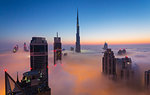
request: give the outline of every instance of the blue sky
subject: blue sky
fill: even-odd
[[[66,44],[70,43],[75,44],[76,24],[77,7],[79,11],[79,21],[80,27],[81,43],[85,44],[94,43],[100,44],[106,41],[110,43],[139,43],[150,43],[150,1],[148,0],[1,0],[0,3],[0,41],[8,41],[19,42],[30,41],[32,36],[45,36],[49,43],[53,43],[53,38],[56,34],[57,31],[62,38],[63,43]]]

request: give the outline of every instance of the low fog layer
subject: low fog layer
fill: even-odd
[[[73,52],[67,51],[63,51],[68,53],[68,56],[63,56],[63,58],[62,62],[57,62],[56,68],[53,64],[53,54],[50,50],[49,55],[49,86],[51,87],[52,91],[52,95],[104,95],[148,95],[146,90],[144,88],[144,71],[150,69],[150,61],[149,63],[150,55],[150,51],[148,50],[143,51],[136,48],[130,48],[128,49],[127,50],[127,55],[132,58],[133,64],[135,64],[136,62],[139,72],[139,80],[133,81],[136,83],[137,81],[137,85],[135,84],[133,85],[127,84],[121,81],[114,81],[110,79],[102,74],[102,67],[101,63],[103,54],[99,50],[97,54],[93,49],[93,51],[85,50],[81,54],[77,54]],[[30,59],[29,52],[25,52],[22,50],[20,50],[16,53],[7,52],[0,54],[0,95],[4,95],[4,69],[7,69],[8,73],[16,80],[16,75],[18,71],[20,81],[22,77],[22,74],[30,69]],[[118,48],[111,48],[114,52],[116,57],[125,57],[123,56],[118,56],[117,53]]]

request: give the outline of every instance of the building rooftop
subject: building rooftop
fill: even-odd
[[[32,37],[31,43],[47,43],[46,39],[43,37]]]
[[[150,73],[150,70],[146,71],[144,72]]]
[[[23,73],[23,76],[29,76],[38,75],[40,73],[38,71],[34,70],[35,71],[30,71]]]

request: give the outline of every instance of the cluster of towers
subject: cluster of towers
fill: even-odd
[[[11,76],[6,72],[5,73],[5,83],[6,95],[13,95],[11,94],[18,95],[51,95],[51,90],[48,85],[48,44],[45,38],[41,37],[32,37],[32,39],[30,43],[30,71],[23,73],[23,77],[20,83],[17,73],[17,81],[15,82]],[[62,52],[61,39],[62,38],[58,37],[58,33],[57,32],[57,37],[54,37],[54,64],[55,66],[55,61],[63,59],[62,58]],[[12,82],[13,82],[15,88],[12,89],[13,85],[9,83]]]
[[[48,44],[45,38],[41,37],[32,37],[32,39],[30,43],[30,71],[23,73],[23,77],[20,83],[19,79],[17,74],[17,79],[16,83],[6,71],[5,73],[5,83],[6,95],[13,95],[11,94],[18,95],[51,95],[51,90],[48,85]],[[57,37],[54,37],[54,64],[55,66],[55,61],[63,59],[62,58],[62,54],[61,39],[62,38],[58,37],[58,33],[57,32]],[[14,85],[10,84],[12,81]],[[13,85],[15,88],[12,89]]]
[[[134,74],[132,67],[132,63],[131,58],[128,58],[127,56],[124,58],[115,58],[113,51],[111,49],[107,49],[104,53],[104,55],[102,61],[102,70],[104,74],[108,75],[113,79],[119,79],[123,80],[121,79],[127,80],[132,79],[132,78]]]
[[[135,74],[135,68],[133,66],[131,58],[128,58],[127,56],[123,58],[115,58],[114,54],[112,50],[108,48],[104,53],[104,55],[102,59],[102,72],[106,75],[108,75],[111,79],[118,80],[123,80],[127,81],[131,80],[133,81],[134,80],[138,80],[136,79],[137,77]],[[149,91],[150,89],[150,70],[146,71],[145,70],[144,76],[144,80],[145,86]]]
[[[13,81],[15,80],[5,71],[5,90],[6,95],[51,95],[51,88],[49,88],[48,81],[48,44],[45,38],[41,37],[32,37],[32,39],[30,43],[30,71],[23,73],[23,77],[21,81],[19,81],[18,74],[17,72],[17,81]],[[61,62],[62,56],[62,48],[61,39],[62,38],[58,37],[58,33],[57,32],[57,37],[54,37],[54,66],[56,63],[56,61],[60,60]],[[77,25],[76,42],[76,47],[75,51],[78,53],[80,53],[81,52],[80,47],[80,43],[79,28],[78,11],[77,12]],[[26,43],[24,43],[24,50],[27,51]]]
[[[32,39],[30,43],[30,71],[23,73],[23,77],[21,81],[20,82],[17,74],[17,80],[16,83],[6,71],[5,73],[5,89],[6,95],[51,95],[51,90],[48,85],[48,45],[46,39],[42,37],[32,37]],[[14,85],[11,84],[13,83]],[[15,88],[12,88],[13,87]]]

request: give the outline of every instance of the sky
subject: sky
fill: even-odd
[[[78,7],[79,14],[80,36],[81,44],[102,44],[106,41],[110,44],[145,44],[150,43],[150,1],[148,0],[0,0],[0,43],[5,43],[12,42],[16,43],[29,42],[33,36],[39,36],[46,37],[48,43],[53,43],[53,37],[56,36],[56,32],[58,32],[62,39],[62,44],[75,44],[76,28],[77,9]]]

